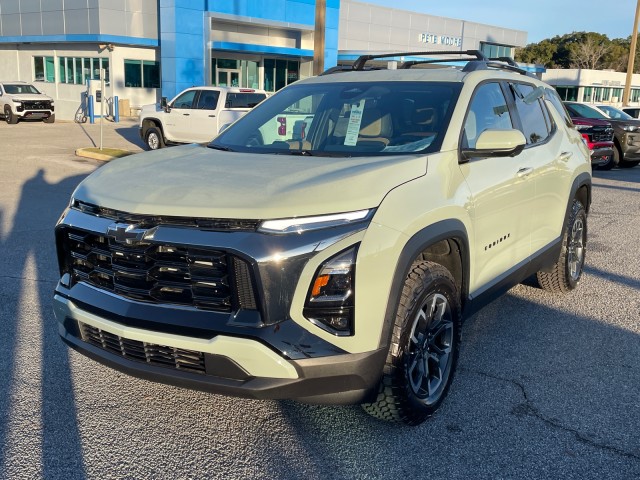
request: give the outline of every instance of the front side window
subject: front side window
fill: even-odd
[[[172,108],[181,109],[191,109],[193,105],[193,101],[198,90],[190,90],[183,93],[177,97],[173,103]]]
[[[234,151],[250,151],[254,153],[270,153],[337,156],[344,157],[363,155],[394,154],[438,151],[460,89],[460,84],[399,82],[372,82],[368,83],[334,83],[319,85],[292,86],[261,103],[219,136],[211,146]]]
[[[507,130],[513,128],[513,126],[507,103],[499,83],[485,83],[478,88],[475,93],[468,112],[463,133],[462,144],[462,148],[475,148],[477,139],[482,132],[489,129]]]

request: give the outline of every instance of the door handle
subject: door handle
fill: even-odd
[[[531,167],[525,167],[518,170],[517,175],[518,177],[522,178],[527,176],[533,172],[533,168]]]
[[[215,118],[216,115],[212,114],[213,115],[208,115],[209,118]]]
[[[562,152],[558,158],[561,161],[567,162],[572,156],[572,152]]]
[[[183,113],[183,116],[190,116],[190,114],[188,113]]]

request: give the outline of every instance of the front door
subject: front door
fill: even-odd
[[[460,166],[471,193],[468,209],[474,221],[475,267],[470,279],[470,294],[475,297],[493,285],[489,283],[528,261],[531,238],[531,214],[535,196],[535,181],[531,176],[527,156],[522,154],[514,157],[473,158]],[[476,90],[465,122],[462,147],[474,148],[479,134],[488,129],[513,129],[514,125],[500,83],[484,83]]]
[[[234,69],[218,69],[217,74],[217,86],[240,87],[240,70]]]

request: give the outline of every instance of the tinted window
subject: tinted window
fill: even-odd
[[[555,109],[563,118],[567,126],[572,126],[572,122],[570,116],[556,91],[549,88],[545,89],[545,98],[551,102]]]
[[[184,109],[191,109],[192,107],[194,98],[198,90],[191,90],[186,92],[185,92],[178,96],[174,102],[171,108]]]
[[[201,90],[196,109],[197,108],[199,109],[214,110],[217,108],[217,104],[219,96],[219,92],[211,90]]]
[[[465,124],[463,138],[463,148],[475,148],[478,136],[484,131],[490,129],[506,130],[513,128],[511,117],[508,109],[506,100],[499,83],[488,83],[480,86],[476,91],[469,110]]]
[[[572,116],[577,117],[597,119],[608,120],[608,117],[594,109],[589,107],[589,106],[577,103],[565,103],[567,109]]]
[[[511,84],[511,88],[522,125],[522,131],[529,145],[533,145],[545,141],[549,134],[549,129],[539,98],[526,96],[533,93],[534,87],[530,85],[518,84]]]
[[[36,88],[31,85],[27,84],[5,84],[4,87],[6,94],[38,94],[40,93]]]
[[[266,98],[266,95],[262,93],[228,93],[225,105],[225,108],[253,108],[259,103]]]

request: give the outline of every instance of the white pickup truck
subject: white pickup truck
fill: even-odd
[[[186,89],[169,102],[163,97],[161,104],[143,105],[139,119],[140,135],[148,149],[153,150],[163,147],[168,144],[193,143],[202,143],[211,141],[219,132],[222,127],[232,123],[267,97],[266,93],[262,90],[233,87],[207,87],[203,86]]]

